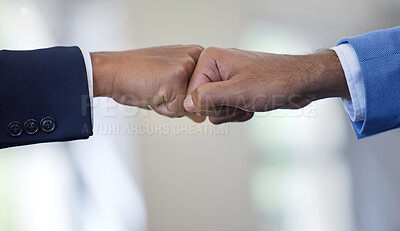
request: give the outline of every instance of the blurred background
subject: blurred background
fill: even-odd
[[[340,100],[332,99],[316,102],[301,110],[283,110],[267,113],[260,113],[247,123],[216,126],[206,123],[198,125],[186,119],[168,119],[146,111],[121,106],[108,99],[95,99],[94,104],[94,136],[85,141],[36,145],[0,150],[0,231],[110,231],[264,231],[355,231],[400,230],[400,175],[399,130],[357,141]],[[373,30],[397,26],[400,21],[400,2],[396,0],[359,0],[349,1],[305,0],[299,1],[277,0],[205,0],[199,1],[185,0],[0,0],[0,49],[30,49],[60,45],[77,45],[89,51],[125,50],[151,46],[175,44],[200,44],[204,46],[232,47],[276,53],[305,54],[334,46],[339,39]]]

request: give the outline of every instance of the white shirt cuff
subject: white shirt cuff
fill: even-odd
[[[349,43],[345,43],[330,49],[335,51],[341,63],[345,75],[351,98],[351,100],[346,99],[342,99],[343,104],[350,118],[354,122],[363,121],[365,116],[366,110],[365,95],[365,91],[361,69],[360,63],[359,63],[357,55],[353,47]]]
[[[84,49],[80,47],[85,63],[87,75],[88,88],[90,101],[91,108],[91,112],[92,126],[93,124],[93,119],[94,121],[93,112],[93,71],[90,53]]]

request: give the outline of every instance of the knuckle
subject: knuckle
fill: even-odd
[[[166,81],[166,83],[164,86],[164,88],[168,89],[169,99],[168,101],[171,101],[177,97],[176,94],[185,94],[182,92],[186,92],[188,81],[188,79],[186,75],[170,75]]]
[[[192,96],[194,101],[198,103],[197,104],[203,105],[204,103],[204,95],[203,91],[200,91],[199,88],[197,88],[192,91]]]
[[[184,65],[190,67],[188,68],[192,69],[196,66],[196,62],[192,57],[188,56],[186,56],[183,61]]]
[[[180,118],[184,116],[184,111],[185,113],[183,106],[183,102],[180,100],[175,100],[171,102],[170,102],[168,106],[167,105],[168,110],[171,114],[172,117],[176,118]]]
[[[213,47],[209,47],[205,49],[204,52],[206,54],[213,54],[219,51],[220,49],[221,48]]]
[[[214,103],[210,95],[207,91],[207,89],[202,86],[197,87],[192,93],[193,100],[196,106],[196,108],[200,108],[201,110],[210,109],[215,107]]]
[[[186,81],[187,76],[187,72],[183,65],[178,65],[175,69],[174,73],[174,77],[179,77],[176,79],[185,79]]]
[[[204,51],[204,47],[203,47],[199,45],[192,45],[191,48],[193,51],[199,52],[203,52]]]
[[[194,97],[196,97],[196,99],[198,102],[202,102],[204,99],[204,95],[203,91],[200,90],[201,86],[197,88],[192,91],[193,98]]]

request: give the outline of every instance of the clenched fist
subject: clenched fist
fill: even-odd
[[[185,109],[190,112],[195,112],[201,115],[208,115],[212,123],[218,124],[226,122],[245,121],[251,118],[254,112],[261,112],[281,108],[300,108],[308,104],[313,100],[329,97],[349,97],[349,92],[340,62],[334,51],[327,51],[310,55],[284,55],[247,51],[235,49],[207,48],[201,55],[188,87],[188,95],[184,103]]]
[[[144,108],[150,108],[162,115],[173,117],[181,117],[188,114],[192,119],[198,121],[204,120],[186,112],[183,107],[183,102],[186,94],[188,83],[194,70],[199,57],[203,50],[201,46],[192,45],[190,46],[169,46],[148,48],[121,52],[99,52],[91,54],[93,66],[94,92],[94,96],[102,96],[111,97],[117,102],[122,104]]]

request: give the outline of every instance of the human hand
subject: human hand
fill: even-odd
[[[251,118],[254,112],[261,112],[281,108],[302,108],[314,100],[330,97],[338,97],[349,98],[349,93],[343,71],[335,52],[330,51],[309,55],[282,55],[258,52],[245,51],[236,49],[207,48],[201,55],[188,87],[187,97],[184,102],[184,106],[187,111],[209,116],[210,121],[215,124],[238,121],[245,121]]]
[[[180,117],[187,115],[197,122],[204,121],[205,117],[200,117],[193,113],[186,112],[183,107],[183,101],[185,97],[188,83],[200,55],[204,49],[200,46],[193,45],[191,46],[173,46],[155,47],[135,50],[120,52],[99,52],[91,54],[93,66],[94,97],[99,96],[111,97],[117,102],[125,105],[134,106],[147,109],[152,109],[160,114],[171,117]]]

